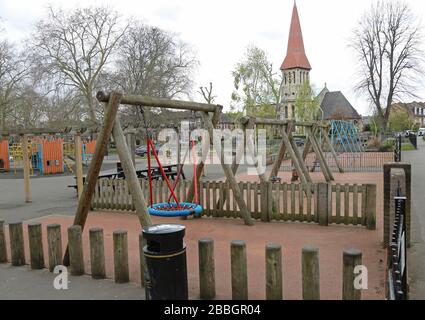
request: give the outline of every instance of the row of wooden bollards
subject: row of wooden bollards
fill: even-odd
[[[248,285],[246,245],[244,241],[231,241],[231,273],[232,299],[237,300],[244,300],[248,299]],[[199,240],[199,267],[200,299],[212,299],[216,297],[215,286],[214,247],[214,241],[209,238]],[[266,255],[265,259],[266,271],[266,300],[279,300],[283,299],[282,272],[282,250],[280,244],[267,244],[265,250]],[[304,247],[302,250],[302,296],[304,300],[320,300],[319,252],[318,248],[310,247]],[[355,289],[355,267],[362,265],[362,254],[360,250],[344,250],[343,257],[343,279],[342,298],[345,300],[361,300],[361,290]]]
[[[211,238],[203,238],[198,241],[199,259],[199,286],[201,299],[212,299],[216,298],[215,273],[214,242]],[[231,241],[231,278],[232,300],[243,300],[248,299],[248,281],[246,243],[242,241]],[[266,300],[283,300],[282,250],[281,246],[277,244],[267,244],[265,250],[266,282]],[[320,300],[319,249],[312,247],[303,247],[302,252],[302,297],[306,300]],[[348,250],[343,252],[343,278],[342,299],[347,300],[361,300],[361,290],[355,289],[355,267],[362,265],[362,253],[357,250]],[[127,231],[118,230],[113,232],[114,277],[116,283],[125,283],[129,281],[128,244]],[[89,229],[90,248],[91,276],[95,279],[101,279],[106,278],[103,229],[98,228]],[[78,276],[85,274],[83,254],[82,231],[81,226],[72,226],[68,228],[68,237],[71,275]],[[41,269],[45,267],[45,262],[42,238],[42,227],[40,223],[28,224],[28,232],[30,256],[30,265],[32,269]],[[57,265],[62,265],[62,249],[61,226],[57,224],[47,225],[48,261],[48,268],[52,273]],[[23,223],[10,223],[9,227],[11,262],[12,266],[21,266],[25,264],[25,255],[23,229]],[[0,263],[7,263],[7,259],[4,222],[0,220]],[[144,270],[143,247],[145,243],[141,234],[139,238],[141,281],[143,286]]]
[[[120,283],[129,282],[128,246],[127,231],[121,230],[113,231],[114,261],[114,270],[115,282]],[[97,228],[89,229],[90,246],[91,276],[96,279],[102,279],[106,277],[105,266],[104,244],[103,229]],[[79,276],[85,274],[83,253],[82,230],[81,226],[74,225],[68,228],[68,239],[70,262],[70,274],[74,276]],[[42,225],[39,223],[28,224],[28,232],[30,259],[30,265],[32,269],[42,269],[46,267],[43,247],[42,234]],[[62,265],[63,256],[62,245],[61,226],[58,224],[47,225],[48,260],[48,268],[52,273],[57,265]],[[11,263],[12,266],[21,266],[26,264],[25,256],[23,223],[10,223],[9,228]],[[4,222],[0,220],[0,263],[4,263],[8,262],[7,256],[5,235],[4,228]]]

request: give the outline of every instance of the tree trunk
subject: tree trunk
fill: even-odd
[[[2,110],[1,108],[0,113],[0,131],[6,129],[6,123],[5,125],[6,116],[3,108]]]
[[[385,116],[379,116],[379,121],[380,137],[380,142],[384,141],[387,129],[387,123],[388,121]]]
[[[93,97],[92,95],[92,91],[88,91],[86,96],[88,108],[89,116],[91,121],[95,123],[97,122],[96,114],[95,110]]]

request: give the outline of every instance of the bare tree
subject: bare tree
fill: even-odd
[[[4,130],[6,127],[6,120],[13,108],[13,103],[18,97],[17,91],[21,81],[26,77],[26,70],[25,61],[21,54],[6,40],[2,40],[0,43],[0,130]]]
[[[192,76],[193,72],[197,65],[197,61],[187,44],[179,40],[177,36],[156,27],[147,26],[139,21],[132,21],[126,33],[120,43],[120,54],[117,60],[116,72],[111,78],[112,85],[128,93],[145,95],[168,98],[174,98],[178,96],[189,96],[193,85]]]
[[[212,94],[213,88],[212,82],[209,83],[209,88],[205,87],[200,87],[198,93],[202,95],[205,100],[208,104],[212,104],[216,98],[217,97]]]
[[[90,120],[96,123],[96,110],[94,96],[99,75],[105,67],[118,43],[126,29],[119,26],[119,17],[117,13],[105,7],[87,8],[79,8],[67,13],[60,9],[56,10],[50,6],[47,19],[39,22],[36,27],[36,31],[34,36],[36,53],[35,60],[44,64],[46,74],[53,78],[58,86],[70,86],[78,89],[85,98]]]
[[[423,57],[420,46],[422,40],[419,23],[406,2],[397,1],[384,1],[380,0],[372,6],[370,10],[363,15],[354,33],[351,45],[358,57],[360,80],[356,87],[357,92],[367,93],[375,109],[382,137],[386,132],[392,105],[394,101],[405,96],[415,96],[415,86],[421,76]]]

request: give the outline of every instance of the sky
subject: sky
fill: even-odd
[[[29,37],[34,24],[46,15],[46,8],[49,3],[68,9],[78,6],[107,5],[118,11],[124,17],[133,17],[141,19],[147,23],[175,33],[193,48],[200,63],[196,74],[193,100],[202,101],[202,97],[196,93],[196,88],[213,83],[213,92],[217,97],[215,102],[221,104],[228,110],[230,105],[230,97],[233,90],[233,79],[231,73],[236,63],[242,59],[248,45],[255,45],[265,50],[276,71],[278,70],[285,56],[289,29],[294,0],[217,0],[213,1],[199,0],[83,0],[0,0],[0,16],[8,38],[12,41],[18,43]],[[316,90],[321,90],[326,82],[330,91],[342,91],[347,98],[360,114],[365,115],[372,113],[370,105],[364,96],[356,94],[353,89],[356,83],[356,61],[351,50],[348,46],[352,31],[363,12],[369,8],[373,0],[297,0],[297,4],[303,33],[306,52],[312,66],[311,81]],[[425,0],[407,0],[416,14],[421,15],[425,14]],[[416,93],[421,100],[425,100],[425,86]]]

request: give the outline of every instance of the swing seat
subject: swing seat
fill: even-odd
[[[148,211],[150,215],[164,217],[174,217],[194,215],[200,215],[202,212],[202,208],[199,204],[180,202],[180,207],[178,207],[176,203],[161,203],[152,205],[148,207]]]

